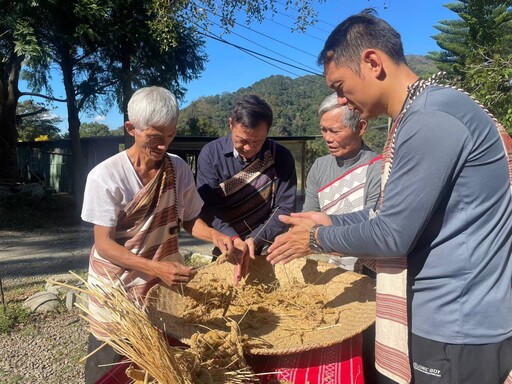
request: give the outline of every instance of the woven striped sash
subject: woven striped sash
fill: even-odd
[[[384,375],[401,384],[408,384],[411,380],[411,372],[408,347],[407,288],[407,257],[402,258],[384,259],[378,259],[376,263],[377,278],[376,289],[376,368]],[[391,172],[394,157],[396,133],[402,118],[414,100],[428,85],[435,84],[447,87],[451,86],[437,83],[447,74],[441,72],[426,80],[420,80],[408,86],[408,98],[402,110],[393,123],[388,135],[383,154],[380,204],[381,208],[384,197],[384,188]],[[494,121],[503,144],[508,163],[510,183],[512,192],[512,139],[507,133],[502,125],[476,100],[467,93],[459,89],[473,99],[479,106],[483,108]],[[505,384],[512,384],[512,370],[505,381]]]
[[[178,232],[179,224],[177,208],[175,173],[172,161],[169,157],[165,155],[162,166],[157,174],[145,187],[140,190],[120,214],[115,235],[115,240],[134,254],[147,259],[158,260],[181,261],[181,256],[178,250]],[[90,255],[90,265],[88,279],[89,284],[99,286],[123,283],[133,300],[137,300],[141,305],[145,295],[159,280],[153,276],[147,275],[139,271],[120,267],[101,257],[93,246]],[[101,322],[109,322],[109,315],[100,303],[91,300],[88,305],[94,320],[91,324],[91,331],[98,337],[107,337],[94,326],[94,321]]]
[[[375,344],[376,366],[377,370],[386,376],[401,384],[411,383],[411,372],[409,360],[408,341],[407,294],[407,258],[377,259],[375,265],[377,274],[376,285],[376,339]],[[393,160],[395,135],[399,124],[406,110],[404,110],[395,120],[389,132],[386,144],[383,152],[380,205],[382,207],[385,185],[389,177]]]
[[[275,142],[271,141],[271,146],[264,154],[263,159],[258,158],[252,162],[244,169],[229,179],[223,182],[216,188],[216,192],[223,202],[223,210],[217,214],[223,221],[228,222],[241,237],[253,231],[253,229],[266,220],[270,215],[273,208],[276,190],[275,192],[276,171],[274,161],[273,148],[275,152]]]
[[[367,179],[367,172],[370,165],[382,158],[382,156],[377,156],[368,162],[348,171],[335,180],[318,190],[318,195],[321,211],[331,215],[348,213],[358,211],[364,209],[364,191]]]

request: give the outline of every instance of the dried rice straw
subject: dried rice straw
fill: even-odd
[[[109,324],[95,321],[87,306],[77,302],[75,305],[87,315],[79,315],[106,336],[101,339],[141,369],[137,369],[132,366],[127,370],[127,374],[138,383],[182,384],[231,383],[235,384],[259,382],[256,375],[251,371],[243,357],[239,331],[235,324],[228,324],[232,329],[228,336],[223,335],[220,339],[211,332],[196,337],[196,342],[189,350],[170,346],[162,332],[151,324],[146,311],[135,300],[131,300],[126,288],[121,284],[109,286],[101,286],[92,285],[73,273],[85,285],[85,289],[58,282],[52,283],[87,294],[91,298],[101,303],[111,316]],[[233,353],[233,347],[237,351],[236,358],[226,365],[224,360],[213,360],[207,356],[202,356],[202,350],[196,344],[208,345],[210,349],[217,351],[223,350],[219,346],[211,341],[215,339],[220,341],[226,352]],[[230,348],[230,343],[235,346]]]

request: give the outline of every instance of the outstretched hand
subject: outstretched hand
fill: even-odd
[[[309,211],[307,212],[291,213],[291,217],[296,218],[302,218],[311,220],[316,224],[325,225],[323,226],[328,226],[332,225],[332,222],[330,218],[326,213],[313,211]]]
[[[285,264],[294,259],[306,256],[310,253],[309,244],[309,234],[311,229],[316,222],[299,214],[292,214],[292,216],[279,215],[279,219],[284,223],[290,225],[290,229],[286,232],[276,237],[274,242],[269,248],[269,253],[266,258],[271,264],[281,263]]]

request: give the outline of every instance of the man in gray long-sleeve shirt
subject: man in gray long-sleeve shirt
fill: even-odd
[[[320,119],[320,129],[329,154],[316,159],[307,175],[305,200],[302,211],[320,211],[329,214],[340,214],[353,212],[366,208],[375,208],[380,194],[380,183],[381,157],[364,143],[363,136],[367,127],[367,122],[345,106],[338,104],[336,92],[323,99],[318,111]],[[356,264],[357,258],[350,256],[331,257],[329,262],[334,263],[348,270],[361,270]]]
[[[270,249],[269,259],[272,263],[283,262],[307,254],[309,245],[315,249],[375,257],[385,262],[391,258],[407,262],[407,316],[402,323],[409,326],[410,364],[393,366],[395,354],[393,350],[379,363],[386,375],[401,383],[409,383],[411,371],[414,383],[503,383],[512,369],[512,197],[507,155],[496,124],[480,106],[462,92],[421,80],[407,67],[399,34],[385,22],[368,11],[349,17],[331,33],[320,56],[329,86],[336,90],[340,103],[359,112],[363,119],[385,114],[393,118],[393,127],[384,153],[383,192],[379,212],[364,211],[338,216],[304,213],[280,218],[294,228],[278,237]],[[397,300],[376,315],[384,318],[394,311]],[[394,331],[384,326],[382,333]]]

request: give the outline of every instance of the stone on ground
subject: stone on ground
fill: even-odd
[[[23,306],[27,308],[34,312],[42,313],[56,310],[60,305],[60,301],[58,296],[53,293],[44,291],[46,292],[38,292],[24,301]]]

